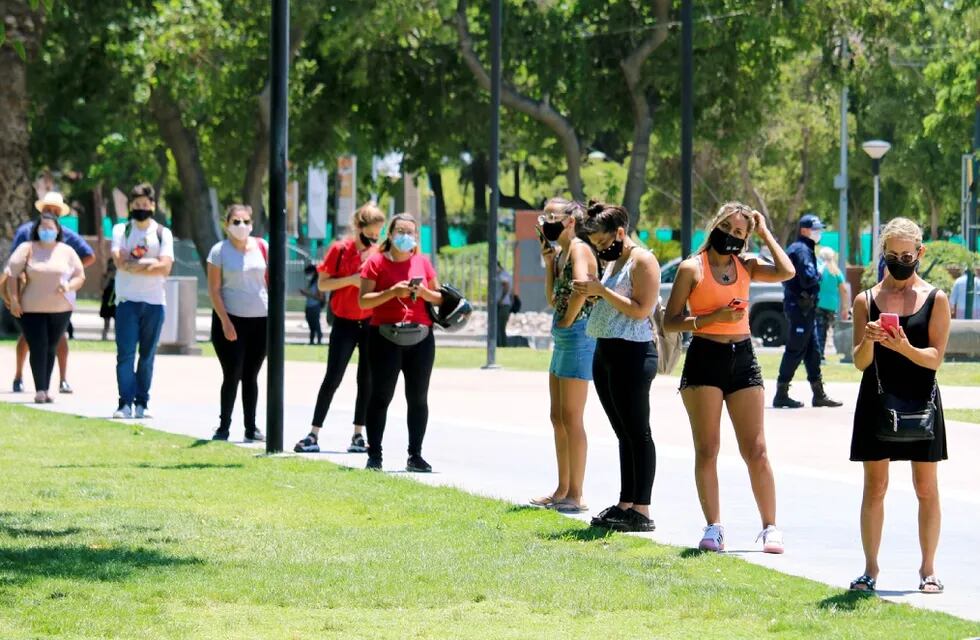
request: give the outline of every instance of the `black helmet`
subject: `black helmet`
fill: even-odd
[[[434,324],[449,332],[454,332],[463,328],[469,320],[472,313],[472,307],[459,290],[449,284],[444,284],[439,288],[444,300],[438,307],[427,305],[429,312]]]

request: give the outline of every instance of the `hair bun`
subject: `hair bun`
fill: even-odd
[[[587,213],[589,217],[594,217],[599,215],[603,212],[607,205],[601,203],[594,200],[589,200],[587,208]]]

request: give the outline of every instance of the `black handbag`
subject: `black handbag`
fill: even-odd
[[[404,347],[414,346],[425,340],[429,334],[429,326],[416,323],[401,322],[403,323],[385,324],[379,325],[379,331],[381,335],[389,341],[396,345]]]

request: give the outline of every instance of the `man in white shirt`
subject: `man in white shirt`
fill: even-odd
[[[951,290],[950,299],[952,318],[965,319],[967,297],[966,296],[967,274],[964,273],[955,280]],[[980,318],[980,284],[980,266],[974,269],[974,296],[973,319]]]
[[[130,194],[130,221],[115,225],[112,234],[112,256],[117,269],[115,292],[117,303],[115,319],[116,324],[115,337],[117,349],[117,381],[119,392],[119,404],[113,418],[149,418],[147,411],[155,354],[164,319],[165,297],[165,281],[171,270],[174,258],[172,232],[152,219],[155,208],[155,195],[153,186],[145,183],[135,186]],[[134,371],[137,349],[139,353],[139,361]]]

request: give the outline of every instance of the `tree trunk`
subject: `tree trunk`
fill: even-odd
[[[550,97],[546,95],[538,101],[522,94],[506,82],[501,82],[501,102],[504,106],[527,115],[552,130],[562,147],[566,161],[566,175],[569,190],[575,199],[584,200],[584,190],[581,175],[582,150],[577,132],[571,122],[550,104]],[[464,62],[473,74],[481,88],[486,91],[490,90],[490,75],[475,52],[473,39],[468,29],[468,22],[466,14],[466,0],[458,0],[456,13],[452,20],[457,30],[458,44]]]
[[[482,151],[474,156],[471,168],[472,182],[474,191],[473,198],[474,218],[475,222],[485,224],[488,212],[487,206],[488,170],[486,155]]]
[[[441,248],[450,244],[449,239],[449,226],[441,174],[440,170],[428,171],[428,177],[435,201],[435,221],[437,232],[437,248]]]
[[[191,235],[202,265],[206,270],[206,259],[211,247],[219,240],[219,229],[216,212],[212,210],[209,188],[201,159],[196,133],[186,128],[182,121],[180,108],[164,87],[156,86],[151,93],[149,103],[150,111],[158,126],[162,137],[174,156],[183,198],[184,209],[191,222]]]
[[[623,206],[629,211],[631,229],[636,229],[639,221],[641,199],[646,189],[646,167],[650,150],[650,139],[653,128],[653,109],[647,93],[649,82],[642,72],[644,63],[655,50],[667,39],[669,22],[670,0],[656,0],[657,27],[620,63],[630,94],[634,121],[630,160],[624,194]]]
[[[18,225],[30,218],[32,207],[32,193],[30,166],[28,117],[29,101],[27,82],[27,64],[12,46],[15,42],[23,45],[29,60],[38,52],[41,35],[43,18],[41,13],[30,9],[27,0],[0,0],[0,19],[6,30],[6,43],[0,46],[0,241],[8,241],[12,239]]]

